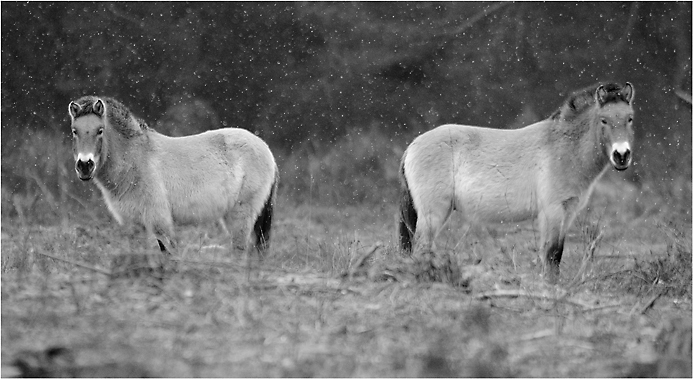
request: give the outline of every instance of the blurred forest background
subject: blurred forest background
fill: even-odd
[[[571,92],[599,81],[632,82],[636,88],[636,131],[635,166],[624,175],[637,187],[654,193],[691,218],[691,2],[581,2],[577,3],[387,2],[350,3],[104,2],[2,2],[2,219],[44,223],[68,219],[70,214],[103,206],[94,185],[79,182],[73,170],[67,104],[85,93],[114,96],[158,130],[169,135],[184,135],[221,127],[246,127],[266,140],[275,153],[281,172],[280,195],[297,203],[309,201],[334,204],[396,202],[398,161],[403,151],[415,136],[445,122],[508,128],[521,127],[549,116]]]

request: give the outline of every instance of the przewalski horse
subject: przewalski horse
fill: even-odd
[[[611,164],[617,170],[627,170],[632,160],[631,146],[633,141],[633,108],[634,88],[629,82],[622,87],[616,84],[598,85],[574,94],[549,118],[520,129],[504,130],[462,125],[443,125],[418,136],[406,150],[401,160],[400,175],[402,191],[399,232],[401,248],[406,251],[422,252],[431,251],[435,239],[453,210],[461,211],[468,219],[485,222],[518,221],[538,217],[541,236],[541,255],[545,280],[551,283],[557,282],[566,233],[577,213],[586,205],[595,183]]]
[[[278,180],[278,169],[268,145],[258,137],[246,130],[238,128],[228,128],[208,131],[200,134],[175,138],[163,135],[148,127],[146,123],[136,117],[120,102],[108,97],[85,96],[69,104],[76,173],[82,181],[93,180],[102,193],[108,209],[120,225],[129,220],[141,223],[149,236],[156,236],[160,250],[165,252],[175,247],[174,225],[219,220],[224,224],[230,223],[234,248],[246,252],[253,244],[263,253],[269,245],[270,231]]]

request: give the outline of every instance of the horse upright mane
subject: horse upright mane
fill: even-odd
[[[574,119],[595,104],[595,93],[601,84],[597,84],[575,92],[567,98],[557,111],[551,115],[551,119],[558,119],[562,118],[568,120]],[[621,90],[623,89],[620,85],[613,83],[603,84],[606,94],[603,98],[603,104],[622,101],[629,102]]]
[[[81,106],[80,110],[73,116],[76,118],[90,114],[94,114],[99,115],[93,110],[93,105],[99,98],[105,103],[105,115],[108,121],[108,124],[125,137],[131,138],[142,134],[149,129],[147,123],[143,120],[137,117],[123,104],[117,100],[109,97],[85,96],[74,102]]]

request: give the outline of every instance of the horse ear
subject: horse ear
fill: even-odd
[[[100,117],[103,117],[104,111],[104,105],[101,99],[97,99],[94,103],[92,107],[94,113]]]
[[[604,104],[604,100],[607,93],[603,85],[600,85],[595,92],[595,99],[596,101],[600,106]]]
[[[634,89],[631,83],[627,82],[621,91],[622,95],[629,104],[632,102],[634,95]]]
[[[69,112],[69,113],[72,119],[74,119],[78,113],[79,112],[81,111],[82,107],[78,104],[73,101],[71,102],[70,103],[68,108]]]

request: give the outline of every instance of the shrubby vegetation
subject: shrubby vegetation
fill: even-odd
[[[2,148],[3,215],[17,216],[20,211],[10,204],[13,197],[37,196],[38,205],[51,206],[51,200],[87,196],[83,185],[74,183],[69,155],[67,103],[75,97],[94,93],[115,96],[159,130],[176,136],[224,126],[245,127],[266,139],[279,158],[283,192],[296,199],[351,203],[386,199],[397,186],[395,172],[400,153],[416,135],[441,123],[452,122],[516,128],[548,116],[571,91],[598,81],[632,81],[636,87],[637,133],[636,167],[625,174],[632,182],[657,187],[661,193],[682,185],[690,191],[691,165],[691,3],[454,3],[7,3],[2,8]]]

